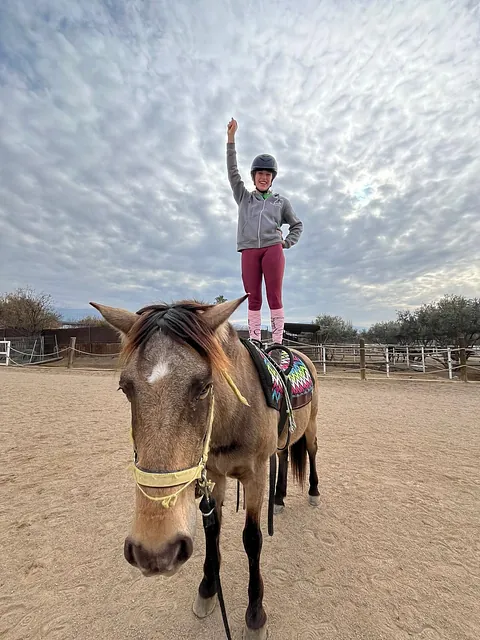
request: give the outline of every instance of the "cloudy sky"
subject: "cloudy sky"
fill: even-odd
[[[226,124],[233,115],[239,122],[237,145],[239,167],[248,187],[250,162],[256,153],[274,153],[280,167],[275,189],[289,198],[305,229],[299,243],[287,252],[284,298],[287,321],[311,321],[320,313],[338,314],[359,326],[394,318],[396,310],[419,305],[451,292],[471,297],[480,295],[480,6],[477,0],[275,0],[174,0],[0,0],[0,291],[28,286],[51,294],[59,308],[87,309],[89,300],[136,310],[147,303],[188,297],[211,301],[220,294],[230,299],[243,294],[236,240],[236,209],[227,180],[225,161]],[[246,317],[246,303],[232,320],[242,323]]]

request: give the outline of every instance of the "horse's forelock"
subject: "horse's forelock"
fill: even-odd
[[[213,369],[218,370],[227,369],[229,364],[228,359],[215,332],[204,320],[203,313],[212,306],[194,301],[185,301],[171,305],[163,304],[146,306],[138,311],[139,317],[125,338],[122,350],[122,361],[126,364],[134,353],[144,348],[149,340],[159,329],[168,336],[180,344],[188,344],[210,363]]]

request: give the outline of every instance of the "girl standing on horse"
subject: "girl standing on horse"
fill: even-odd
[[[266,154],[259,155],[252,161],[251,174],[255,189],[251,192],[246,188],[237,168],[235,136],[239,124],[232,118],[227,129],[227,167],[229,180],[238,209],[237,251],[241,253],[241,268],[243,285],[248,295],[248,323],[250,339],[261,340],[262,275],[265,281],[267,299],[270,310],[273,341],[278,344],[282,343],[284,327],[284,311],[282,297],[282,291],[285,262],[283,250],[291,247],[297,243],[303,230],[303,224],[296,216],[288,199],[270,190],[278,171],[277,164],[273,156]],[[287,237],[283,239],[281,227],[284,223],[290,225]]]

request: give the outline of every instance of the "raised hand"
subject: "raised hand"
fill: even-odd
[[[238,123],[233,117],[228,124],[227,131],[228,139],[233,142],[234,141],[236,132],[238,128]]]

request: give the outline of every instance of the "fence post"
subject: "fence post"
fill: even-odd
[[[390,369],[389,354],[389,346],[385,347],[386,368],[386,375],[388,379],[389,377]]]
[[[69,348],[68,353],[68,359],[67,366],[68,368],[72,368],[73,364],[74,356],[75,351],[76,337],[71,337],[70,340]]]
[[[360,356],[360,374],[361,380],[366,380],[366,367],[365,344],[365,340],[364,338],[360,338],[360,346],[359,350]]]
[[[322,355],[323,369],[323,373],[325,376],[327,372],[326,361],[326,347],[324,346],[322,346]]]
[[[423,346],[421,347],[422,359],[422,370],[424,374],[426,373],[426,369],[425,354],[425,347]]]
[[[410,368],[409,351],[409,347],[410,346],[406,345],[406,368],[408,369]]]
[[[450,380],[453,378],[452,364],[451,349],[449,346],[447,349],[447,356],[448,372],[448,376]]]
[[[468,382],[467,364],[466,351],[466,346],[465,339],[463,336],[459,338],[460,351],[459,349],[460,372],[460,376],[463,382]]]

